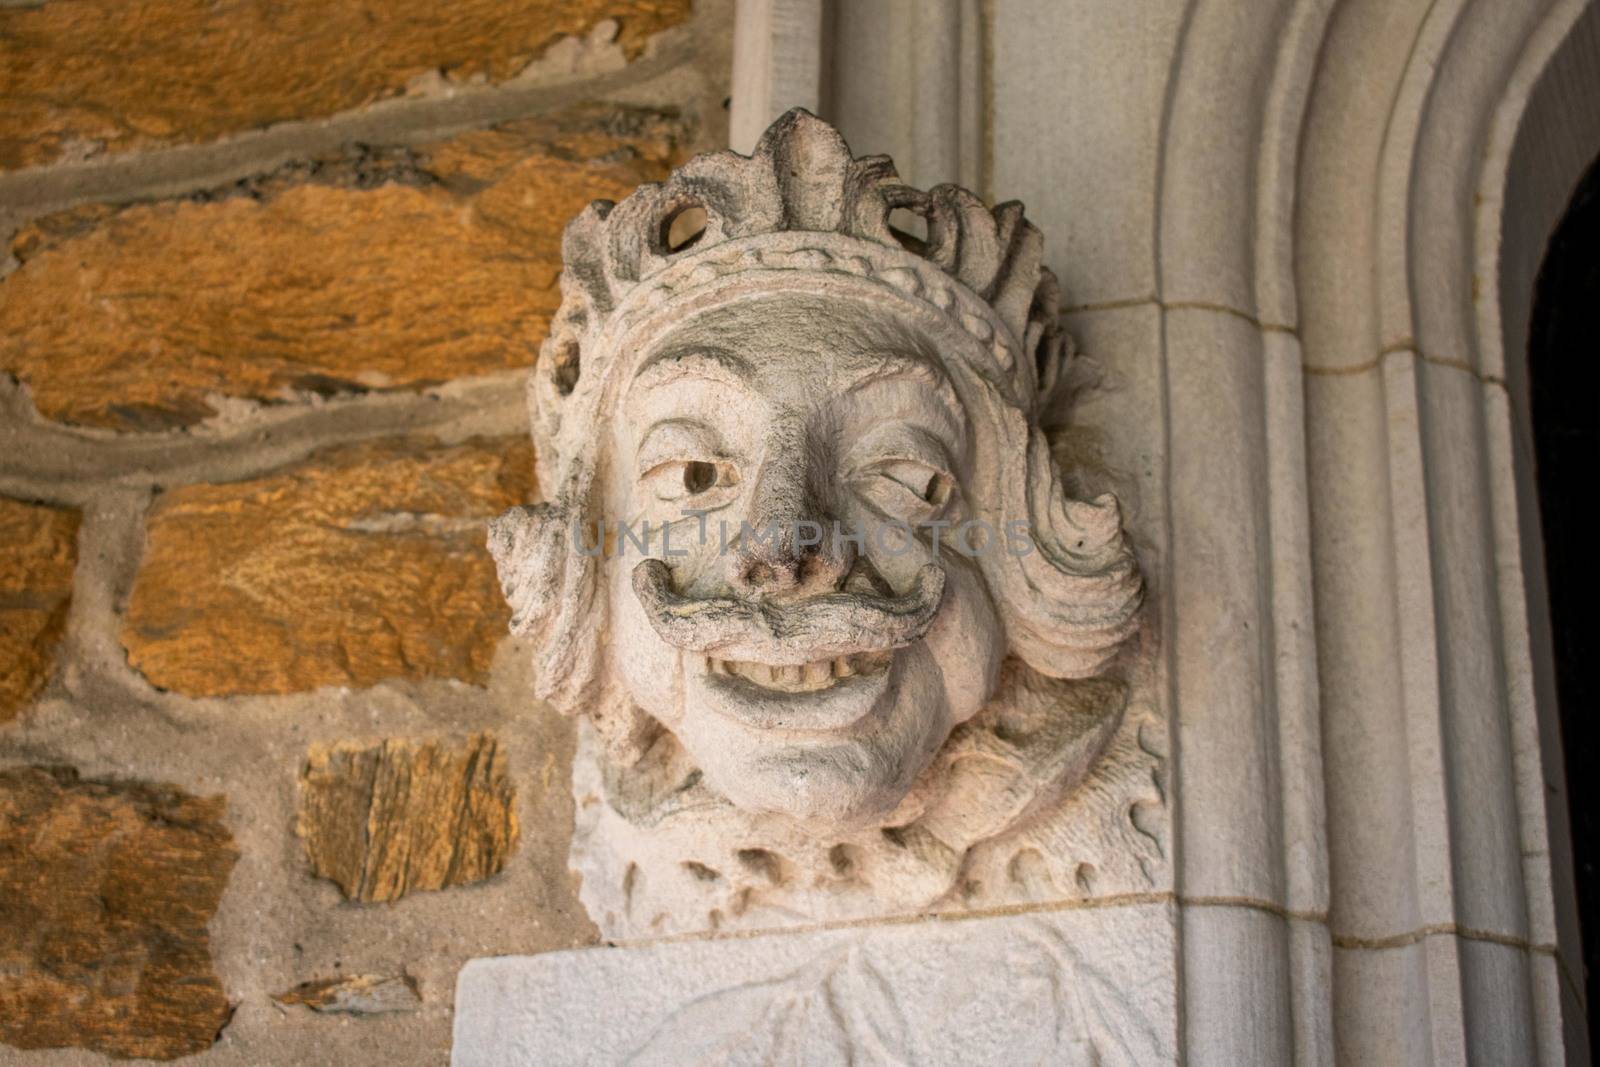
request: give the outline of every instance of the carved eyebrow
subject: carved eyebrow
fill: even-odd
[[[915,461],[945,472],[952,471],[953,463],[945,444],[925,428],[906,423],[890,422],[876,427],[865,434],[847,452],[844,467],[853,472],[857,468],[886,460],[899,459]]]
[[[948,378],[937,366],[925,359],[894,352],[885,352],[871,356],[871,363],[852,375],[844,387],[847,391],[876,381],[906,379],[930,386],[939,398],[958,427],[964,426],[965,415],[958,396]]]
[[[724,349],[698,346],[693,348],[670,348],[649,357],[635,374],[630,388],[647,390],[687,379],[712,381],[754,392],[755,371],[746,359]],[[958,426],[964,425],[964,410],[948,377],[930,360],[887,350],[865,358],[842,385],[845,392],[873,382],[897,379],[914,381],[931,387]]]
[[[646,390],[688,378],[695,378],[717,382],[747,390],[751,389],[755,375],[753,370],[745,360],[728,351],[714,348],[698,347],[691,349],[668,349],[647,359],[634,376],[633,387]]]

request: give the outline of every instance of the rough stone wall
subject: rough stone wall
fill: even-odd
[[[484,519],[536,496],[522,385],[556,304],[560,229],[590,198],[621,195],[696,151],[725,144],[731,2],[691,0],[338,0],[219,4],[196,0],[51,0],[0,6],[0,620],[0,1062],[64,1064],[199,1054],[198,1064],[443,1063],[448,1056],[454,975],[467,957],[538,952],[595,941],[568,874],[570,724],[527,699],[526,653],[504,637],[506,614],[483,543]]]

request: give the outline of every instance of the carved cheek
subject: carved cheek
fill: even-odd
[[[608,651],[627,691],[642,711],[670,727],[679,721],[683,713],[683,682],[680,653],[663,641],[650,625],[633,590],[629,574],[640,558],[635,554],[607,560],[610,616],[612,625]]]
[[[937,562],[946,572],[946,588],[939,612],[924,639],[934,663],[943,676],[952,726],[971,717],[991,698],[998,684],[999,668],[1006,652],[998,609],[978,559],[964,557],[948,545],[942,546],[936,561],[931,547],[916,539],[906,544],[895,531],[885,529],[883,519],[863,508],[855,508],[849,519],[866,532],[863,553],[882,577],[898,592],[910,587],[918,570],[929,563]],[[985,551],[1000,551],[1000,546],[989,546]]]
[[[999,671],[1004,655],[1001,624],[993,598],[975,561],[941,552],[941,560],[946,570],[946,588],[941,608],[924,640],[944,678],[944,687],[953,726],[970,718],[992,697],[998,685]]]

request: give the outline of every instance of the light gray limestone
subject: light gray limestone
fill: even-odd
[[[1086,908],[1038,914],[577,951],[473,961],[462,971],[456,994],[454,1067],[531,1067],[535,1065],[633,1065],[1034,1064],[1140,1067],[1177,1062],[1173,909],[1163,904]]]
[[[1017,0],[1000,6],[990,31],[993,63],[990,190],[995,199],[1021,199],[1050,236],[1068,307],[1093,306],[1155,296],[1157,290],[1155,225],[1163,107],[1183,21],[1184,5],[1158,0]]]
[[[737,0],[730,112],[730,145],[736,151],[750,153],[769,124],[792,106],[819,112],[826,83],[824,36],[829,14],[827,0]]]
[[[869,3],[835,4],[830,36],[831,58],[826,113],[850,142],[892,155],[906,181],[924,186],[953,181],[994,199],[985,183],[983,133],[983,17],[981,0],[875,0]]]

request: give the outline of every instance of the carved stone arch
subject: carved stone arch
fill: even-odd
[[[1197,0],[1185,9],[1163,120],[1156,242],[1167,398],[1173,560],[1164,601],[1176,710],[1173,724],[1185,972],[1185,1043],[1206,1062],[1459,1061],[1586,1061],[1554,706],[1535,694],[1539,617],[1537,530],[1528,524],[1521,357],[1536,259],[1594,142],[1593,115],[1571,115],[1600,73],[1592,28],[1597,9],[1582,3],[1285,3],[1262,8]],[[1208,570],[1185,566],[1228,541],[1245,547]],[[1233,397],[1228,429],[1199,397]],[[1274,1020],[1268,1027],[1243,1025],[1240,1000]],[[1249,623],[1250,636],[1220,644],[1216,632]]]
[[[1553,9],[1531,37],[1495,119],[1480,189],[1477,277],[1493,279],[1499,299],[1479,302],[1479,338],[1487,351],[1499,344],[1509,407],[1509,445],[1503,438],[1494,442],[1502,455],[1509,448],[1518,525],[1526,632],[1517,635],[1529,674],[1520,680],[1521,699],[1536,708],[1540,759],[1552,788],[1547,807],[1561,1019],[1569,1061],[1580,1062],[1589,1054],[1596,1015],[1594,980],[1600,917],[1585,909],[1582,925],[1589,931],[1580,946],[1578,908],[1591,908],[1597,892],[1590,860],[1587,891],[1573,893],[1574,871],[1584,865],[1584,852],[1568,853],[1569,840],[1584,831],[1571,828],[1569,814],[1594,796],[1594,785],[1563,791],[1563,723],[1583,710],[1558,705],[1555,678],[1555,649],[1538,494],[1544,491],[1533,469],[1535,416],[1529,372],[1536,355],[1532,333],[1536,279],[1544,264],[1549,240],[1560,224],[1584,173],[1600,141],[1600,6],[1569,1]],[[1597,845],[1591,835],[1585,846],[1591,858]],[[1506,591],[1514,609],[1516,589]],[[1565,769],[1576,766],[1567,752]]]
[[[1524,582],[1540,572],[1537,527],[1519,526],[1518,498],[1532,491],[1531,471],[1516,457],[1527,429],[1524,365],[1530,286],[1507,273],[1502,249],[1542,248],[1578,174],[1569,166],[1543,170],[1547,203],[1507,201],[1507,175],[1518,171],[1518,130],[1550,122],[1572,105],[1539,87],[1563,39],[1588,52],[1571,70],[1600,93],[1600,51],[1593,46],[1594,7],[1578,3],[1498,4],[1466,1],[1428,5],[1339,5],[1330,20],[1302,137],[1294,245],[1305,388],[1313,569],[1327,794],[1334,1051],[1355,1061],[1401,1048],[1409,1061],[1487,1059],[1541,1063],[1587,1060],[1555,707],[1534,695],[1537,657],[1528,629],[1544,608],[1529,601]],[[1566,145],[1594,144],[1580,123],[1562,130]],[[1358,86],[1351,66],[1358,55],[1368,63]],[[1374,57],[1386,92],[1374,92]]]

